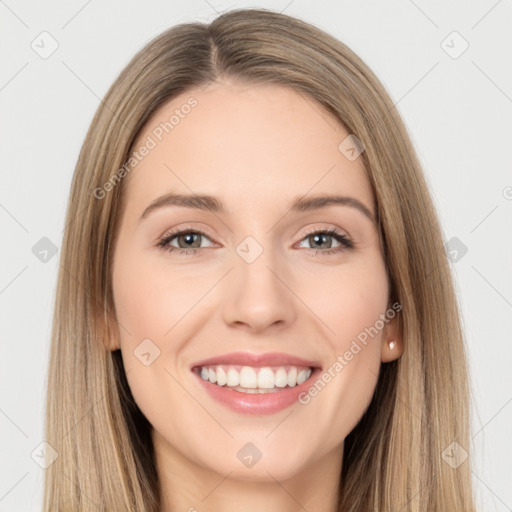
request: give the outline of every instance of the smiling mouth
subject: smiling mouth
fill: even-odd
[[[219,387],[224,387],[239,392],[251,394],[258,394],[273,393],[296,387],[302,384],[311,377],[314,367],[299,366],[289,365],[256,367],[248,366],[224,364],[197,366],[192,370],[204,380]]]

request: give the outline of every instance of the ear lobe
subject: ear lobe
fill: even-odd
[[[381,362],[389,362],[398,359],[403,353],[404,349],[402,331],[398,317],[395,317],[387,323],[382,339]]]

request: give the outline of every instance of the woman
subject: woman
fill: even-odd
[[[303,21],[266,10],[237,10],[223,14],[209,24],[189,23],[171,28],[142,48],[114,82],[94,117],[76,166],[69,203],[56,301],[48,388],[46,438],[59,455],[46,473],[45,510],[134,510],[141,511],[200,510],[425,511],[474,511],[470,479],[467,370],[458,309],[438,221],[422,172],[405,128],[388,95],[371,70],[346,45]]]

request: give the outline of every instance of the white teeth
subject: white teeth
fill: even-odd
[[[288,386],[293,387],[297,384],[297,369],[294,367],[290,369],[288,373]]]
[[[274,368],[270,367],[257,368],[248,366],[226,365],[214,365],[206,367],[201,367],[200,374],[202,379],[221,386],[225,385],[238,391],[250,393],[264,393],[278,391],[276,388],[294,387],[303,383],[309,378],[312,372],[311,368],[290,366]]]
[[[275,383],[275,387],[279,387],[280,388],[284,387],[288,385],[288,377],[285,369],[283,368],[279,368],[275,374],[274,379]]]
[[[254,369],[250,367],[243,367],[240,373],[239,383],[242,387],[247,388],[251,388],[264,387],[259,384],[259,379]]]
[[[258,388],[275,388],[274,379],[274,375],[273,371],[269,368],[262,368],[259,372],[257,378],[257,382]]]
[[[237,386],[240,384],[239,379],[239,372],[233,369],[229,369],[227,373],[227,386]]]
[[[218,367],[216,372],[217,384],[217,385],[222,386],[224,386],[227,382],[227,377],[226,373],[222,367]]]
[[[306,381],[309,376],[307,373],[307,370],[302,370],[298,373],[297,380],[297,385],[299,385]]]

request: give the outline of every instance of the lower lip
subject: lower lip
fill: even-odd
[[[272,414],[280,411],[292,405],[293,403],[298,401],[298,395],[307,390],[311,384],[321,372],[321,368],[315,368],[308,379],[303,383],[292,388],[287,388],[277,392],[261,394],[251,394],[233,390],[224,386],[219,386],[203,379],[197,373],[193,372],[199,380],[201,384],[211,397],[228,408],[238,413],[262,415]]]

